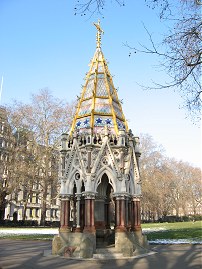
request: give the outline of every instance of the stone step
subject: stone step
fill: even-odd
[[[123,258],[123,254],[121,253],[116,253],[112,254],[93,254],[93,258],[96,259],[119,259]]]
[[[96,253],[93,256],[94,259],[118,259],[123,258],[123,254],[116,251],[114,247],[111,248],[107,247],[109,248],[105,247],[107,248],[100,248],[96,249]]]
[[[113,253],[117,253],[117,252],[115,248],[116,247],[106,247],[102,248],[97,248],[96,251],[97,254],[106,254]]]

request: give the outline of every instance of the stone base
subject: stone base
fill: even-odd
[[[54,237],[52,243],[52,254],[55,255],[59,255],[67,257],[88,258],[92,258],[96,248],[96,239],[95,234],[87,233],[81,233],[77,232],[77,233],[68,232],[60,231],[59,235],[55,236]]]
[[[117,252],[119,252],[123,253],[123,256],[126,257],[130,257],[146,253],[149,251],[149,246],[146,237],[143,235],[141,229],[140,231],[128,232],[116,232],[115,235],[115,248]]]
[[[52,255],[59,255],[67,257],[84,258],[92,258],[94,253],[96,253],[96,248],[101,247],[105,247],[110,244],[114,237],[114,231],[110,231],[106,230],[102,231],[97,230],[97,243],[96,240],[96,233],[78,233],[80,232],[74,233],[60,230],[59,235],[54,236],[52,243]],[[121,231],[121,232],[115,231],[115,249],[118,253],[122,253],[124,257],[130,257],[147,253],[149,252],[149,246],[146,237],[142,234],[141,229],[140,231],[126,232]]]

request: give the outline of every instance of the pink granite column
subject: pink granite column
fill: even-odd
[[[66,196],[67,197],[62,197],[61,200],[61,204],[60,221],[60,231],[68,231],[66,232],[70,231],[69,221],[70,219],[70,198]]]
[[[84,193],[85,201],[85,221],[84,232],[94,233],[95,232],[94,217],[94,211],[95,195],[94,193]]]
[[[116,225],[115,230],[121,232],[125,232],[126,230],[126,209],[125,204],[126,206],[125,200],[125,196],[123,195],[117,195],[115,196],[116,210],[115,214],[116,220]]]
[[[128,205],[127,203],[128,209],[128,217],[127,230],[130,231],[131,229],[131,215],[132,211],[131,198],[128,198]]]
[[[142,230],[141,229],[141,222],[140,205],[140,199],[136,197],[134,197],[132,201],[132,221],[131,225],[132,225],[131,229],[134,231]]]

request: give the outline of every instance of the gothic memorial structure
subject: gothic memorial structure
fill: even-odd
[[[103,32],[99,21],[95,24],[97,31],[97,45],[95,53],[90,63],[90,68],[86,76],[84,85],[78,101],[77,108],[72,124],[71,128],[68,134],[62,134],[61,142],[59,179],[60,183],[61,210],[59,234],[53,238],[52,253],[75,257],[90,258],[99,253],[100,249],[111,247],[115,253],[120,253],[124,256],[132,256],[148,252],[146,238],[142,235],[140,219],[140,208],[141,186],[138,163],[140,155],[138,147],[139,141],[138,137],[134,137],[132,133],[128,128],[127,122],[123,113],[121,103],[119,99],[103,53],[101,47],[101,36]]]

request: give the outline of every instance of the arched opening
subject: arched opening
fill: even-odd
[[[109,182],[109,181],[108,177],[106,173],[104,173],[101,179],[101,181],[97,188],[97,193],[95,201],[95,212],[94,216],[95,220],[96,238],[96,241],[97,247],[102,247],[108,245],[114,244],[114,235],[115,213],[115,209],[114,202],[112,198],[113,194],[114,191],[112,186]]]

